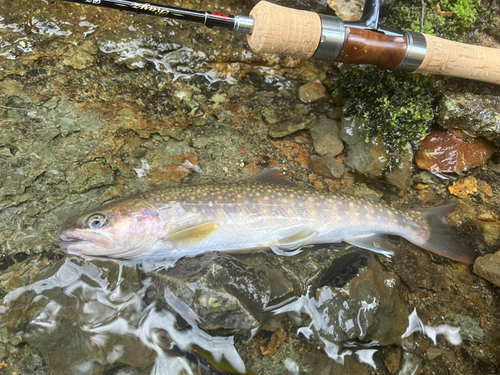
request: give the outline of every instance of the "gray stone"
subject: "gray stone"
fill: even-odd
[[[469,93],[454,93],[448,92],[443,97],[440,107],[438,122],[441,126],[447,129],[460,129],[473,136],[483,136],[500,146],[500,100],[497,96],[485,95],[476,95]]]
[[[478,342],[482,343],[484,341],[485,333],[483,330],[475,320],[467,316],[459,315],[459,314],[455,316],[454,322],[460,327],[460,334],[463,339],[474,342]]]
[[[386,174],[387,181],[393,185],[403,190],[409,189],[412,177],[413,159],[413,150],[410,144],[407,144],[406,149],[398,161],[398,163],[394,169],[390,172]]]
[[[269,130],[269,135],[272,137],[279,138],[284,137],[300,130],[304,130],[309,129],[313,127],[317,121],[315,117],[307,117],[305,118],[301,118],[297,120],[288,120],[282,121],[272,124]]]
[[[372,177],[377,177],[383,174],[384,169],[388,162],[387,151],[380,137],[376,137],[372,139],[366,139],[363,129],[367,126],[362,119],[357,117],[350,119],[343,117],[341,121],[340,137],[347,145],[347,156],[344,161],[345,165],[353,169],[366,174]]]
[[[200,328],[208,330],[221,329],[225,330],[248,331],[259,326],[264,318],[264,309],[270,300],[271,292],[270,283],[265,273],[254,268],[246,265],[233,256],[218,252],[214,252],[195,258],[188,258],[179,260],[174,267],[152,273],[152,286],[156,300],[163,306],[169,306],[164,299],[166,289],[189,306],[200,318],[199,324]]]
[[[344,147],[342,140],[340,138],[339,133],[340,129],[336,121],[322,116],[310,131],[316,153],[321,156],[328,156],[335,157],[343,151]]]
[[[478,275],[489,281],[495,285],[500,287],[500,251],[498,252],[481,257],[478,257],[475,262],[473,268],[473,272]]]
[[[309,167],[316,173],[324,177],[329,178],[339,178],[343,175],[344,171],[344,165],[332,157],[330,156],[325,156],[321,157],[313,154],[310,158],[310,162]]]

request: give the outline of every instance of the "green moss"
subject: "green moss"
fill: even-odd
[[[381,134],[384,143],[391,151],[389,167],[390,169],[394,166],[396,161],[409,144],[416,150],[419,146],[419,142],[427,133],[435,118],[435,110],[438,100],[439,93],[433,88],[432,77],[428,77],[401,72],[395,72],[383,71],[375,67],[367,67],[351,66],[349,72],[342,76],[338,83],[338,92],[347,91],[350,98],[345,108],[345,114],[349,116],[360,116],[366,119],[364,133],[367,141],[377,134]]]
[[[476,36],[468,34],[474,31],[487,31],[496,30],[499,24],[499,20],[494,14],[491,9],[491,5],[484,0],[425,0],[426,5],[424,21],[424,33],[441,37],[452,40],[461,41],[464,39],[471,43],[477,41]],[[382,22],[385,25],[405,30],[409,30],[420,32],[420,21],[422,8],[420,2],[408,0],[394,3],[384,8],[384,12]],[[452,16],[447,17],[437,12],[436,7],[439,3],[442,12],[451,12]]]

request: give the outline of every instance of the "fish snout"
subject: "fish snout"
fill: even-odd
[[[85,230],[83,231],[78,229],[74,230],[66,228],[62,228],[59,234],[60,238],[64,241],[60,245],[61,250],[69,254],[76,254],[81,253],[80,248],[86,247],[85,248],[91,250],[92,248],[96,249],[113,249],[116,245],[114,239],[103,233],[99,233]]]

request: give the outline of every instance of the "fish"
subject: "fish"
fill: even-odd
[[[122,259],[140,259],[150,257],[160,257],[172,259],[195,256],[212,251],[235,253],[258,251],[270,249],[279,255],[292,256],[312,245],[344,242],[361,248],[388,255],[398,251],[388,236],[399,236],[421,248],[459,262],[472,264],[475,258],[474,250],[458,233],[457,229],[446,222],[445,217],[455,209],[456,203],[434,208],[404,211],[369,198],[301,188],[286,178],[278,167],[267,169],[244,181],[232,183],[215,183],[195,185],[183,185],[163,190],[146,192],[138,196],[112,201],[94,210],[82,214],[71,220],[60,230],[61,250],[69,254],[95,256]]]

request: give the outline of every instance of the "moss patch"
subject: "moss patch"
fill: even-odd
[[[470,43],[478,42],[477,35],[472,34],[473,31],[480,31],[493,32],[492,36],[496,36],[494,31],[498,28],[499,22],[492,9],[490,3],[484,0],[425,0],[426,5],[424,21],[424,33],[458,41],[466,41]],[[384,8],[384,12],[382,20],[382,24],[404,30],[409,30],[420,32],[420,21],[422,8],[420,2],[408,1],[401,1]],[[442,12],[451,12],[451,17],[437,11],[438,4]]]
[[[364,131],[367,143],[374,134],[380,133],[385,144],[392,152],[390,156],[389,169],[393,168],[402,152],[406,149],[408,143],[416,150],[419,145],[419,140],[424,138],[435,118],[435,109],[438,102],[439,92],[432,86],[432,77],[428,77],[400,72],[382,71],[374,67],[366,67],[352,66],[347,74],[340,78],[337,93],[345,91],[349,94],[350,99],[345,108],[345,115],[363,117],[365,127]]]

